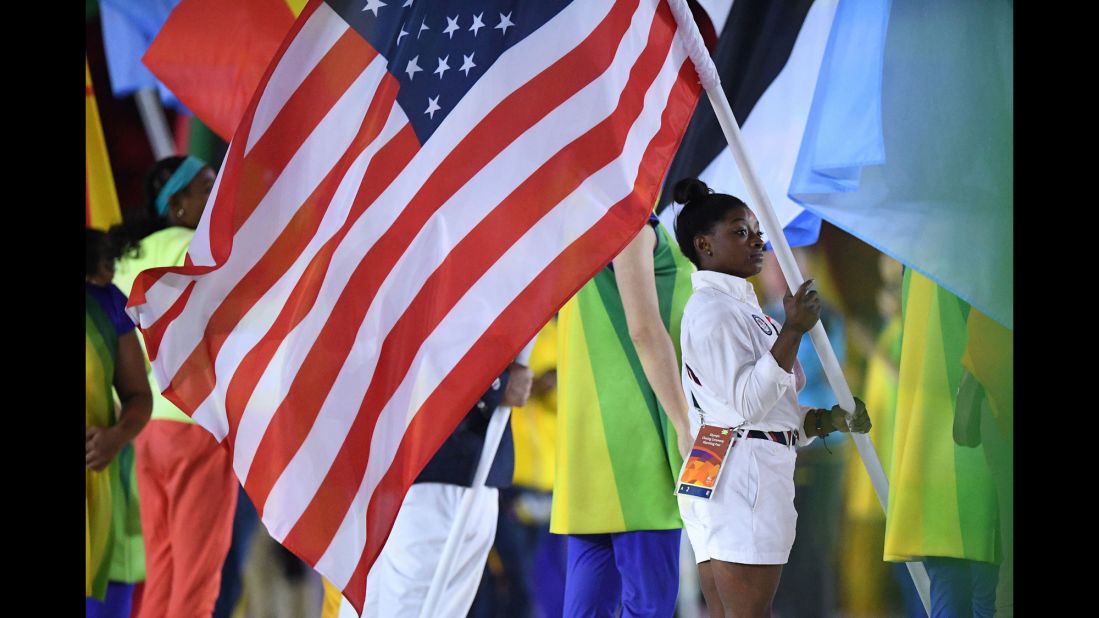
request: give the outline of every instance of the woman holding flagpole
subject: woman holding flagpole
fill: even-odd
[[[674,189],[674,200],[684,205],[676,220],[677,239],[682,252],[700,269],[692,275],[693,293],[684,310],[681,333],[683,391],[691,405],[690,424],[695,443],[678,485],[680,512],[699,566],[700,579],[710,616],[768,616],[783,566],[787,562],[795,534],[794,483],[795,447],[834,431],[867,433],[871,426],[864,404],[856,399],[856,411],[848,429],[842,408],[815,409],[799,405],[796,394],[805,382],[796,358],[802,336],[819,320],[821,303],[810,279],[784,301],[786,319],[782,325],[763,313],[748,277],[761,273],[765,241],[754,213],[737,197],[713,193],[702,181],[691,178],[678,181]],[[697,480],[696,468],[712,475],[709,484]]]

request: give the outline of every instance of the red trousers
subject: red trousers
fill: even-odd
[[[138,618],[208,618],[212,614],[219,589],[221,569],[230,545],[237,492],[237,485],[227,450],[220,447],[209,432],[197,425],[165,420],[151,420],[136,439],[136,467],[141,510],[141,520],[146,552],[146,579]]]

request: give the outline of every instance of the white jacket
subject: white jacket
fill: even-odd
[[[797,393],[804,385],[804,375],[795,360],[795,372],[787,372],[778,365],[770,351],[781,326],[761,310],[752,285],[745,279],[713,271],[698,271],[692,274],[693,293],[686,305],[681,324],[682,383],[686,399],[693,409],[690,420],[692,434],[697,435],[701,414],[707,424],[767,431],[799,431],[799,445],[808,444],[813,438],[802,435],[805,414],[811,408],[798,404]]]

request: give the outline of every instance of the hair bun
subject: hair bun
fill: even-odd
[[[702,181],[696,178],[685,178],[676,182],[673,189],[673,199],[680,204],[686,204],[692,200],[706,195],[710,193],[709,187]]]

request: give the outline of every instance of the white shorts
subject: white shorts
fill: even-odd
[[[402,504],[387,542],[368,575],[363,617],[418,616],[429,589],[435,569],[463,497],[471,489],[450,484],[418,483],[411,486]],[[494,488],[481,488],[478,493],[438,608],[439,616],[465,616],[472,604],[483,574],[487,558],[495,538],[498,509],[498,490]],[[342,599],[340,616],[354,616],[355,612],[346,599]]]
[[[722,470],[713,499],[707,500],[685,496],[678,497],[681,516],[698,564],[711,559],[744,564],[774,565],[786,563],[794,541],[797,515],[794,505],[794,470],[796,455],[794,448],[769,440],[743,437],[736,440],[730,451],[726,469]]]

